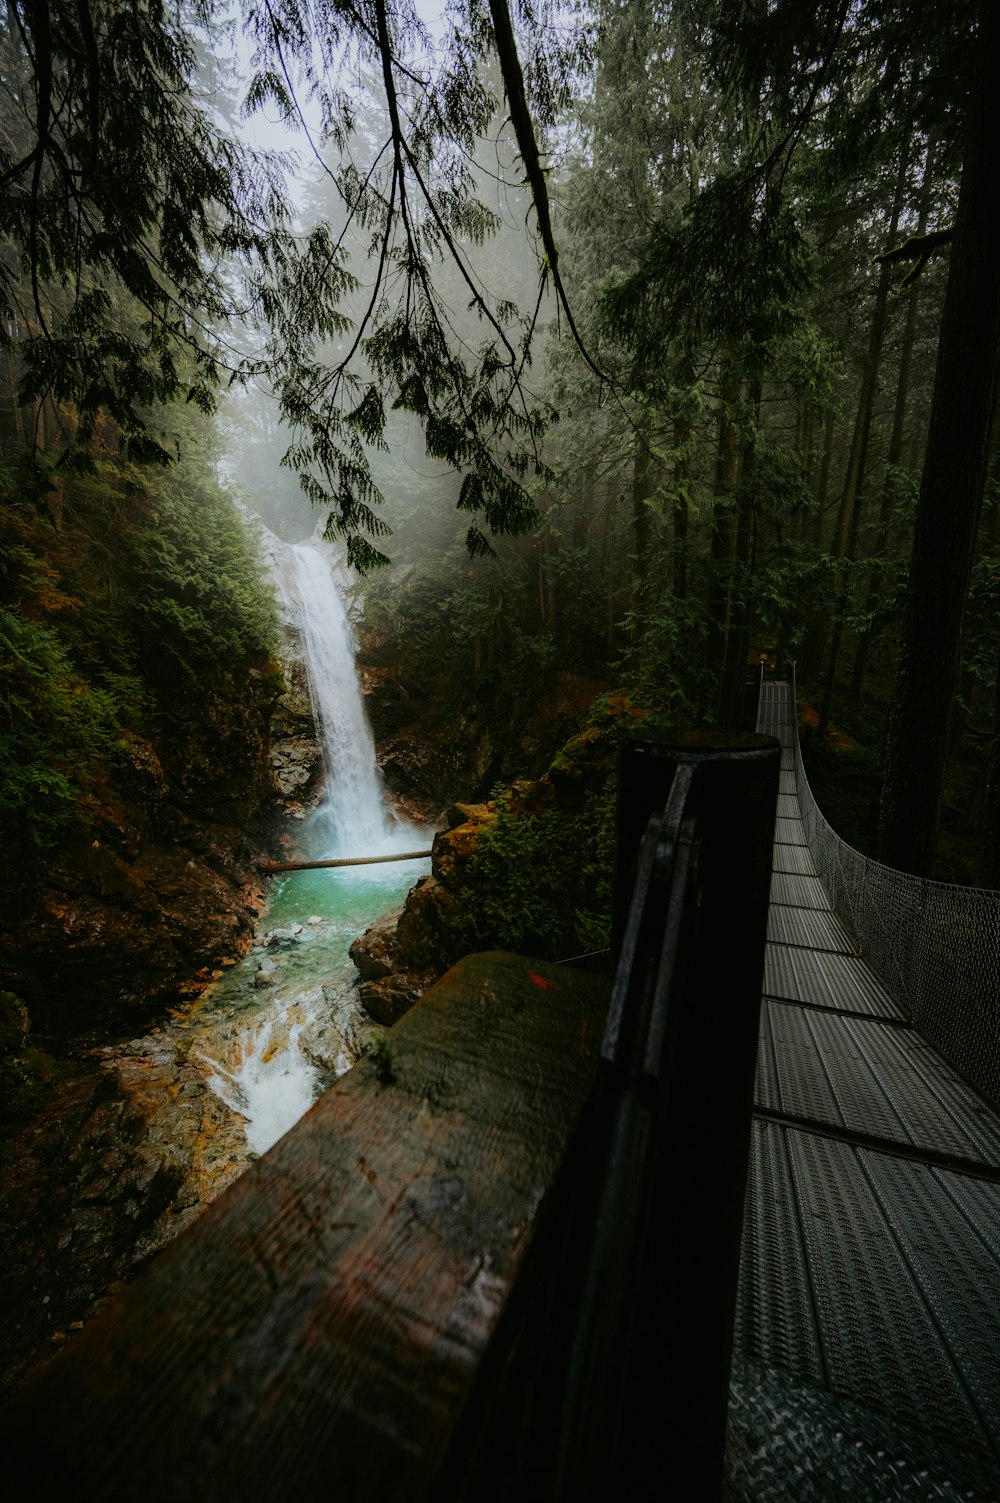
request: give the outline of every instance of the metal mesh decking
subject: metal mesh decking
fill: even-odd
[[[1000,1118],[981,1092],[1000,1092],[1000,895],[920,882],[878,866],[844,844],[823,820],[807,785],[799,752],[792,685],[763,685],[757,729],[781,740],[783,752],[751,1156],[730,1415],[727,1497],[747,1503],[823,1500],[998,1500],[1000,1488]]]

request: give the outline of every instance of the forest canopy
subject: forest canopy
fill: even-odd
[[[186,400],[211,413],[225,385],[266,381],[289,439],[283,456],[361,570],[383,562],[393,426],[412,417],[430,458],[454,469],[466,550],[492,571],[474,576],[483,610],[462,599],[477,664],[529,634],[544,649],[586,600],[583,629],[631,675],[701,718],[736,720],[746,663],[756,647],[799,658],[801,679],[815,686],[822,736],[838,703],[856,715],[894,681],[879,842],[883,860],[929,871],[950,755],[978,746],[988,851],[1000,851],[995,622],[988,609],[997,526],[987,478],[1000,319],[989,197],[997,166],[989,96],[998,22],[988,6],[908,0],[550,4],[465,0],[432,17],[413,3],[132,4],[59,3],[9,5],[0,24],[3,344],[9,361],[9,426],[24,430],[40,490],[105,458],[165,462],[175,450],[167,403]],[[244,145],[236,117],[262,109],[300,127],[299,150],[314,171],[309,214],[293,194],[283,156]],[[514,299],[503,291],[501,188],[535,259]],[[510,616],[527,567],[538,569],[537,612]]]

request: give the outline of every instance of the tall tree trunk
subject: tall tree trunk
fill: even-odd
[[[858,502],[858,493],[866,462],[877,367],[871,365],[872,348],[870,344],[845,479],[833,541],[833,556],[843,564],[853,560],[855,555],[860,508]],[[828,727],[835,693],[836,677],[843,638],[845,616],[849,603],[850,589],[845,570],[839,569],[834,581],[835,605],[823,693],[816,735],[823,738]],[[879,339],[879,354],[884,323]]]
[[[23,439],[24,435],[23,415],[18,398],[18,366],[12,353],[8,352],[4,357],[3,366],[4,373],[2,418],[0,416],[0,433],[3,437]]]
[[[796,425],[796,451],[804,487],[811,476],[815,457],[814,451],[815,439],[815,412],[803,402],[798,409]],[[788,651],[792,628],[792,621],[788,615],[784,615],[778,630],[775,648],[775,662],[784,666],[789,656]],[[806,509],[800,506],[795,508],[788,521],[787,536],[789,542],[796,543],[802,541]]]
[[[811,542],[818,550],[822,550],[824,543],[824,523],[829,491],[829,480],[835,431],[835,416],[831,411],[826,419],[822,452],[816,487],[816,508],[814,513]],[[799,673],[802,680],[811,680],[818,672],[822,660],[826,642],[826,624],[814,618],[804,635],[799,662]]]
[[[829,490],[829,480],[834,442],[836,421],[835,415],[832,411],[827,414],[820,467],[817,478],[816,499],[812,539],[815,546],[821,550],[824,545],[824,530]]]
[[[559,581],[555,570],[544,568],[544,564],[557,552],[556,540],[550,535],[546,539],[543,560],[543,571],[545,584],[543,629],[553,634],[557,629],[559,618]]]
[[[634,646],[640,634],[639,624],[647,601],[651,550],[652,519],[648,503],[655,488],[648,423],[636,431],[634,440],[631,527],[632,587],[632,624],[630,636]]]
[[[740,381],[731,364],[723,368],[720,380],[720,404],[714,486],[716,501],[714,508],[711,539],[712,569],[709,589],[707,666],[718,675],[719,687],[714,708],[718,712],[725,666],[731,602],[732,553],[734,540],[734,500],[738,478],[739,452],[733,413],[740,394]]]
[[[688,451],[691,437],[691,424],[687,414],[682,412],[674,419],[673,444],[678,457],[675,462],[674,471],[675,498],[673,506],[673,593],[676,600],[683,601],[687,596],[687,576],[689,533],[689,505],[687,497],[687,487],[690,471],[690,459]]]
[[[602,565],[606,582],[606,615],[605,624],[606,644],[609,651],[613,650],[615,643],[615,558],[614,537],[615,517],[618,503],[612,494],[613,484],[609,479],[605,485],[604,525],[602,543]]]
[[[758,376],[748,387],[746,409],[747,435],[743,447],[735,531],[734,572],[729,636],[727,642],[725,676],[720,707],[720,719],[723,725],[738,728],[741,722],[750,634],[750,594],[755,548],[754,472],[756,456],[756,437],[760,419],[762,384]]]
[[[807,483],[812,474],[815,458],[815,412],[803,406],[800,410],[796,427],[796,450],[803,482]],[[803,536],[806,509],[800,505],[794,511],[789,519],[788,536],[792,541],[800,541]]]
[[[887,263],[882,264],[876,289],[868,345],[862,373],[861,391],[834,539],[834,557],[850,562],[855,556],[878,379],[888,318],[888,300],[892,273]],[[826,734],[834,701],[837,673],[844,632],[844,620],[850,600],[851,591],[847,573],[842,571],[836,583],[837,602],[822,702],[816,734],[819,738]],[[888,233],[890,248],[896,237],[903,206],[909,163],[909,145],[907,141],[901,148]]]
[[[874,555],[878,559],[887,558],[891,527],[898,503],[899,491],[897,472],[902,456],[912,359],[916,336],[921,289],[919,280],[910,287],[907,298],[893,415],[893,422],[886,459],[887,471],[882,495]],[[866,634],[859,642],[852,673],[848,702],[856,709],[861,703],[872,641],[871,634]],[[920,190],[917,235],[926,233],[930,204],[930,191],[935,155],[933,140],[928,146]],[[883,592],[879,579],[869,578],[866,608],[871,609]]]
[[[1000,137],[995,124],[995,78],[1000,55],[1000,11],[990,3],[980,6],[978,43],[961,184],[940,335],[928,442],[916,519],[899,665],[889,723],[879,830],[878,857],[889,865],[922,875],[931,871],[944,777],[948,729],[958,674],[961,634],[988,461],[990,431],[996,398],[1000,347],[1000,270],[992,230],[996,184],[1000,171]]]

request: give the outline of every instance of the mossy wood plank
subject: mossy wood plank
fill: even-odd
[[[38,1496],[208,1500],[419,1498],[432,1483],[591,1084],[607,999],[607,984],[598,978],[499,952],[469,957],[448,973],[392,1032],[394,1080],[381,1082],[370,1059],[354,1068],[103,1316],[11,1403],[2,1425],[8,1467],[33,1480]]]

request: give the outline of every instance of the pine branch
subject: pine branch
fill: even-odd
[[[490,0],[496,46],[516,139],[535,206],[537,221],[546,259],[543,281],[547,270],[551,273],[555,290],[575,342],[588,368],[603,382],[609,379],[592,358],[576,326],[558,267],[558,255],[551,218],[545,174],[541,162],[525,91],[522,71],[506,0]]]

